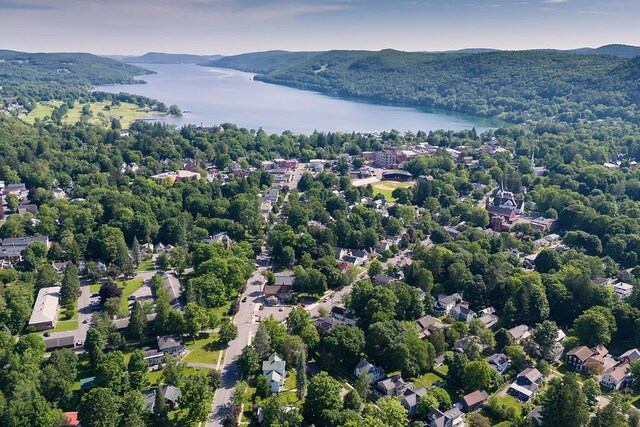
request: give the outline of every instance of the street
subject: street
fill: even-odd
[[[259,265],[247,282],[246,290],[241,298],[247,297],[246,302],[241,302],[239,310],[233,319],[233,323],[238,327],[238,335],[236,339],[230,342],[223,361],[220,368],[222,376],[223,387],[215,391],[211,417],[205,426],[217,427],[222,425],[228,406],[231,402],[231,392],[235,384],[240,378],[240,373],[235,360],[241,353],[243,348],[250,343],[252,338],[257,330],[258,325],[255,321],[254,314],[258,307],[256,303],[253,301],[252,294],[259,294],[260,288],[253,284],[257,280],[262,280],[262,272],[267,268],[268,258],[266,255],[261,255],[258,259]],[[266,250],[263,246],[263,254],[266,254]]]

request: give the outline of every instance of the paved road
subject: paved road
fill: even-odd
[[[319,317],[319,312],[320,306],[330,312],[333,307],[340,304],[341,299],[344,295],[348,295],[352,289],[352,284],[344,287],[340,290],[332,294],[333,298],[329,297],[325,303],[321,300],[317,303],[306,306],[312,318]]]
[[[225,416],[229,403],[230,405],[231,392],[235,384],[241,377],[239,370],[235,362],[235,358],[240,355],[243,348],[250,343],[258,327],[254,314],[257,306],[250,297],[252,293],[256,292],[253,282],[262,279],[262,273],[266,268],[266,262],[262,262],[249,279],[243,297],[247,296],[247,301],[241,304],[238,312],[234,317],[233,322],[238,328],[238,337],[229,343],[224,359],[221,365],[223,387],[219,389],[215,393],[211,416],[206,425],[208,427],[220,427]],[[267,252],[263,247],[263,253]]]

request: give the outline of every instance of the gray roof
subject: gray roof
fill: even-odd
[[[175,337],[171,336],[163,336],[161,337],[157,337],[157,342],[159,350],[164,350],[181,346],[181,344]]]
[[[295,273],[292,271],[288,271],[286,272],[276,273],[275,276],[275,285],[293,286],[293,284],[295,277]]]
[[[163,395],[165,399],[170,401],[173,402],[177,402],[178,400],[181,396],[182,395],[180,389],[176,388],[177,387],[165,385],[163,388]]]
[[[271,372],[276,372],[282,375],[286,374],[285,373],[286,367],[286,362],[276,353],[272,353],[267,360],[263,361],[262,368],[263,374],[267,375]]]
[[[488,363],[491,365],[492,364],[498,366],[508,362],[508,358],[505,354],[501,353],[497,353],[493,355],[488,359]]]
[[[47,245],[49,241],[48,236],[35,236],[31,237],[25,237],[5,238],[2,242],[2,246],[6,247],[9,246],[18,246],[25,247],[33,243],[39,242]]]
[[[523,378],[525,378],[532,383],[537,383],[542,377],[542,375],[540,371],[535,368],[527,368],[519,373],[517,376],[518,379]]]
[[[57,316],[60,294],[60,286],[50,287],[40,289],[28,324],[31,325],[49,322],[53,323],[57,320]]]

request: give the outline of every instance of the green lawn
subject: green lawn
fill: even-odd
[[[94,283],[89,285],[90,287],[90,292],[91,294],[99,292],[101,285],[101,283]]]
[[[444,375],[447,375],[449,370],[449,368],[448,366],[443,364],[439,367],[435,369],[435,370]]]
[[[154,269],[154,265],[153,261],[150,259],[148,260],[140,261],[138,266],[137,271],[140,272],[150,271]]]
[[[429,387],[434,383],[438,381],[442,381],[442,379],[434,373],[430,372],[417,379],[414,381],[414,385],[415,389],[418,389],[424,387]]]
[[[392,192],[397,188],[408,188],[413,186],[413,184],[405,182],[385,181],[382,181],[372,184],[374,196],[379,193],[383,195],[387,201],[395,201],[395,199],[392,195]]]
[[[143,285],[143,279],[132,279],[118,284],[123,290],[121,301],[121,307],[124,313],[129,311],[128,306],[128,298]]]
[[[74,315],[69,319],[66,318],[66,309],[62,307],[60,309],[58,313],[58,320],[61,321],[73,321],[73,320],[77,321],[78,318],[77,301],[74,312]]]
[[[228,317],[228,313],[231,306],[232,302],[236,295],[234,294],[231,300],[227,301],[220,307],[213,309],[213,312],[216,318],[216,319],[220,320],[224,318]]]
[[[161,383],[162,369],[157,371],[149,372],[147,376],[148,383],[152,386],[156,386],[160,381]],[[211,370],[204,368],[195,368],[187,367],[184,371],[184,375],[187,376],[192,375],[199,372],[203,373],[207,373]]]
[[[184,362],[201,363],[216,364],[218,359],[219,354],[223,347],[218,341],[218,334],[215,333],[211,334],[201,334],[201,339],[199,339],[194,343],[187,339],[187,348],[189,353],[183,360]]]
[[[70,331],[78,329],[78,324],[77,313],[74,320],[62,321],[60,321],[56,322],[56,326],[52,329],[48,331],[50,332],[61,332]]]
[[[165,114],[153,111],[147,108],[140,108],[136,104],[128,103],[122,103],[118,106],[111,106],[111,101],[89,102],[89,107],[92,113],[88,121],[89,123],[106,126],[110,126],[113,118],[119,119],[123,128],[128,128],[132,122],[138,119],[162,116],[167,115]],[[41,102],[37,104],[36,108],[29,113],[24,120],[33,124],[36,118],[43,120],[45,116],[50,117],[53,108],[61,105],[62,101],[50,101],[48,102]],[[84,104],[76,103],[73,109],[70,109],[63,119],[63,123],[68,124],[74,124],[80,121]],[[104,109],[108,106],[109,110]]]

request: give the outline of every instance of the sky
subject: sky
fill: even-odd
[[[599,46],[612,43],[640,45],[640,0],[0,0],[0,20],[3,32],[0,48],[25,51],[80,51],[98,54],[140,54],[150,51],[225,55],[270,49],[301,50],[356,49],[377,50],[389,48],[407,51],[428,51],[483,47],[515,50],[537,48],[563,49]]]

